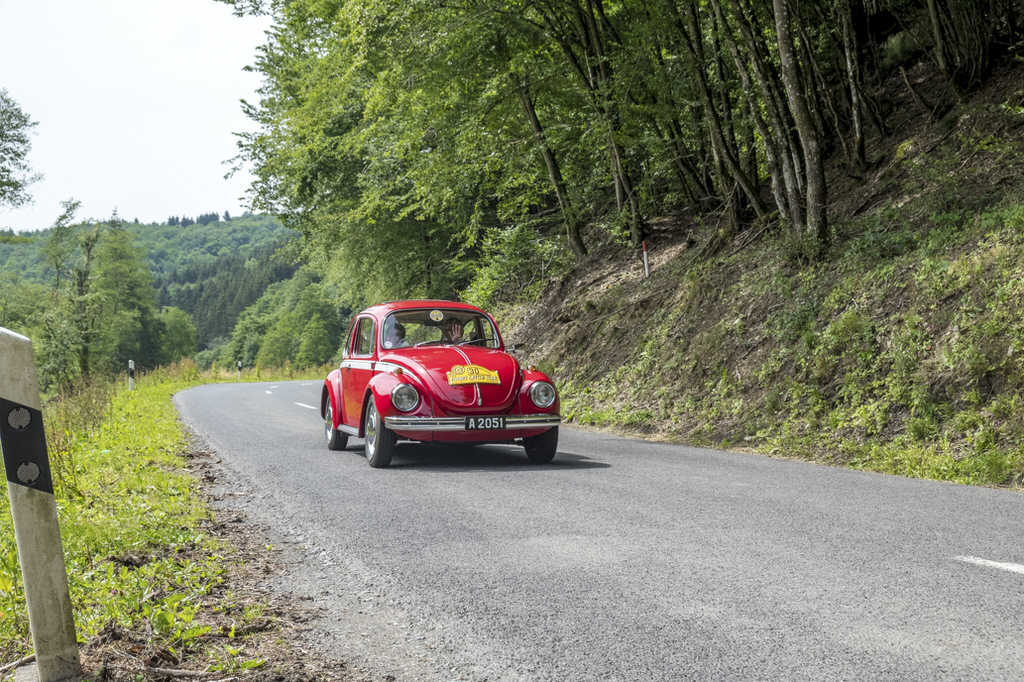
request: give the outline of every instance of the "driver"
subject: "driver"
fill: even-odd
[[[464,341],[463,334],[463,323],[456,318],[450,318],[445,322],[442,336],[442,340],[447,343],[457,344]]]

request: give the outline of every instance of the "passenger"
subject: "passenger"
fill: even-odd
[[[384,348],[397,348],[406,347],[409,345],[405,340],[406,331],[404,325],[395,321],[386,331]]]

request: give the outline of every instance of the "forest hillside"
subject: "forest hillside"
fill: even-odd
[[[414,0],[402,3],[232,0],[237,12],[269,13],[275,24],[253,67],[265,81],[247,112],[259,129],[240,137],[240,159],[254,171],[253,208],[273,213],[301,233],[300,252],[344,305],[354,307],[384,299],[457,296],[497,311],[510,340],[527,342],[526,359],[549,370],[560,384],[566,420],[694,443],[734,447],[903,474],[998,485],[1021,485],[1024,471],[1021,355],[1024,351],[1024,172],[1024,4],[1018,0],[868,0],[739,2],[735,0],[545,0],[518,2]],[[652,272],[646,277],[640,255],[646,246]]]
[[[976,94],[937,116],[920,105],[943,87],[936,71],[921,63],[910,75],[914,93],[899,76],[889,80],[885,95],[889,135],[872,139],[866,150],[870,165],[855,176],[838,160],[828,164],[834,237],[826,257],[809,267],[794,259],[776,224],[752,224],[722,245],[718,227],[685,214],[653,220],[647,241],[651,275],[646,278],[640,251],[610,240],[565,274],[547,281],[537,301],[503,309],[507,338],[527,344],[526,358],[552,372],[560,383],[566,420],[657,439],[744,450],[897,474],[990,485],[1024,486],[1024,63],[1018,57],[1005,62]]]

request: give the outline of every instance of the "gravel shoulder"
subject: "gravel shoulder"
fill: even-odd
[[[300,539],[274,539],[267,529],[253,522],[245,510],[250,495],[239,487],[217,456],[196,442],[184,456],[212,510],[211,519],[199,530],[222,546],[218,553],[228,559],[222,583],[211,590],[196,617],[196,624],[210,626],[210,633],[188,649],[156,646],[148,621],[131,629],[111,624],[81,647],[82,667],[91,682],[125,682],[187,680],[270,682],[329,681],[348,682],[391,682],[399,678],[390,674],[362,669],[346,658],[343,651],[321,647],[328,628],[323,600],[305,590],[298,577],[316,558]],[[196,547],[178,553],[185,559],[201,561],[211,557],[211,551]],[[109,558],[120,565],[142,565],[148,558],[143,555]],[[242,669],[232,661],[264,661],[256,668]],[[245,607],[259,606],[256,619],[242,618]],[[372,617],[365,617],[367,629],[373,627]],[[240,651],[235,657],[225,653],[228,649]]]

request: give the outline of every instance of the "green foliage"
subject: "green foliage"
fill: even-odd
[[[536,299],[552,277],[564,272],[567,265],[565,252],[554,240],[542,238],[529,223],[514,226],[506,230],[493,231],[484,238],[478,267],[470,284],[463,294],[465,301],[484,307],[515,302],[530,302]]]
[[[162,333],[159,350],[159,363],[166,365],[187,357],[192,357],[196,351],[197,330],[190,315],[181,309],[172,306],[163,308],[157,313],[158,326],[162,329]]]
[[[28,186],[42,177],[31,172],[27,159],[31,146],[30,133],[37,124],[30,118],[9,95],[7,89],[0,89],[0,206],[18,207],[32,200],[27,190]]]
[[[340,344],[349,308],[336,302],[341,298],[335,284],[323,281],[311,268],[306,267],[299,270],[293,279],[271,285],[261,297],[241,314],[229,342],[222,346],[218,357],[222,365],[231,367],[240,359],[245,367],[282,367],[286,363],[303,367],[321,364],[331,359]]]
[[[296,364],[301,367],[323,364],[331,359],[338,345],[336,341],[332,342],[327,325],[319,314],[315,314],[302,330],[299,348],[296,358]]]
[[[161,360],[161,349],[157,340],[165,333],[154,309],[155,299],[151,273],[146,265],[144,252],[137,244],[134,235],[123,228],[120,222],[111,220],[96,249],[95,286],[100,312],[95,322],[97,339],[95,351],[106,365],[105,370],[110,371],[126,367],[129,360],[134,360],[141,367],[154,368]]]
[[[65,211],[52,228],[35,233],[33,237],[0,242],[0,323],[39,338],[36,309],[42,299],[40,286],[60,292],[71,286],[76,268],[84,266],[81,239],[98,228],[101,233],[93,255],[89,285],[99,297],[116,297],[121,305],[106,322],[108,329],[102,342],[97,337],[94,352],[110,366],[122,367],[127,358],[146,366],[177,359],[167,357],[160,343],[164,332],[157,311],[161,308],[177,308],[192,316],[198,346],[211,347],[215,338],[229,336],[241,311],[256,300],[271,283],[289,278],[297,269],[279,249],[294,234],[273,217],[249,215],[229,220],[200,222],[185,226],[131,224],[115,218],[102,224],[75,224],[74,216],[79,202],[65,201]],[[76,377],[76,370],[64,372]]]
[[[280,249],[295,234],[269,216],[248,215],[226,221],[198,222],[188,226],[154,225],[131,226],[146,249],[157,295],[157,305],[180,308],[191,315],[197,331],[197,345],[212,348],[214,339],[229,335],[241,311],[256,300],[270,284],[288,279],[297,269]]]

